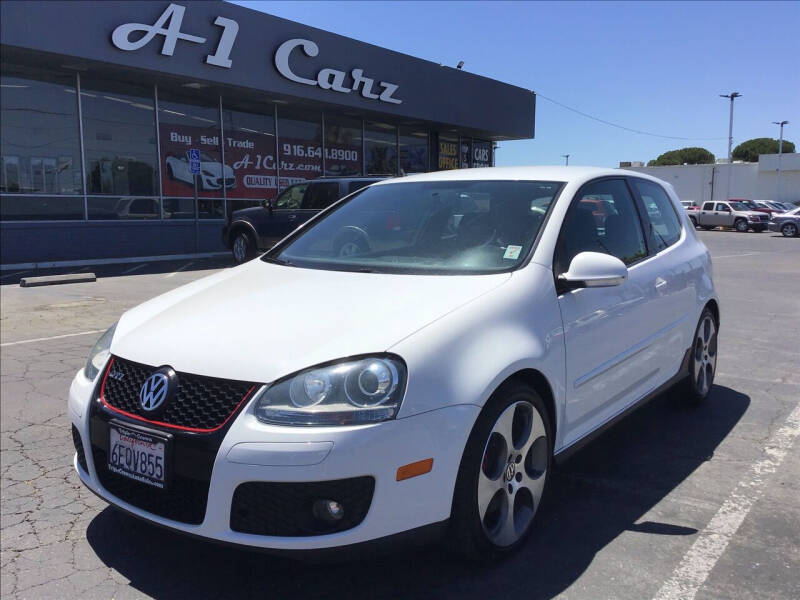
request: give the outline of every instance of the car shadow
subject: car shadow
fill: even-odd
[[[660,536],[687,536],[697,533],[694,529],[671,523],[639,522],[642,516],[708,460],[747,410],[750,397],[729,388],[715,385],[707,401],[699,406],[686,406],[675,389],[664,393],[584,448],[552,473],[549,491],[537,515],[534,533],[520,550],[506,560],[477,564],[464,561],[437,545],[407,549],[377,556],[371,554],[345,563],[308,563],[190,538],[147,524],[108,507],[92,520],[86,532],[88,542],[104,564],[122,574],[136,590],[158,598],[256,597],[271,598],[454,598],[503,597],[550,598],[564,591],[587,569],[599,551],[626,530],[652,536],[656,545]],[[548,564],[548,568],[536,569],[536,577],[514,575],[528,572],[533,564]]]

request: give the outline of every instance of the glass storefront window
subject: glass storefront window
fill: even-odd
[[[88,195],[109,194],[119,196],[154,196],[158,194],[158,168],[153,87],[134,86],[110,80],[82,77],[81,82],[81,94],[87,190]],[[107,213],[111,215],[120,214],[114,198],[107,205],[97,201],[90,202],[89,218],[102,218]],[[92,214],[92,208],[98,208],[98,214]]]
[[[361,120],[325,115],[325,174],[331,176],[357,176],[362,174],[362,124]]]
[[[59,195],[49,196],[27,195],[8,196],[2,195],[0,199],[0,220],[7,221],[54,220],[82,220],[84,216],[84,201],[82,196],[71,196]]]
[[[472,143],[471,139],[462,137],[460,140],[460,156],[459,160],[460,164],[460,168],[468,168],[472,166],[471,155]]]
[[[365,126],[365,141],[366,175],[386,175],[395,176],[397,172],[397,131],[395,126],[381,123],[367,122]]]
[[[75,74],[14,66],[3,63],[0,90],[0,119],[2,123],[2,142],[0,146],[0,191],[8,193],[38,194],[82,194],[79,136]],[[63,214],[73,214],[71,201],[64,205]],[[53,199],[42,202],[52,207]],[[40,218],[59,218],[50,216]]]
[[[276,146],[274,112],[270,104],[252,108],[253,112],[241,110],[228,109],[223,98],[223,122],[225,163],[233,172],[236,183],[227,189],[227,208],[228,214],[235,210],[255,206],[266,199],[274,199],[277,194]],[[256,113],[257,108],[262,112]]]
[[[278,107],[278,130],[280,179],[279,186],[281,190],[292,184],[319,177],[323,172],[322,149],[322,128],[321,113],[300,111],[282,107]]]
[[[172,92],[158,89],[159,133],[163,177],[162,190],[164,197],[194,197],[194,184],[190,161],[190,149],[199,149],[200,163],[200,172],[197,176],[197,188],[198,198],[207,200],[199,202],[201,218],[224,218],[222,197],[226,187],[229,191],[238,185],[232,167],[222,164],[221,137],[219,122],[219,109],[217,101],[198,98],[177,96]],[[165,201],[165,219],[167,214]],[[181,215],[186,211],[178,211]]]
[[[87,201],[89,220],[132,220],[161,219],[160,202],[159,198],[152,198],[128,196],[117,197],[108,196],[88,197]]]
[[[428,132],[401,128],[399,136],[400,160],[400,175],[406,175],[416,173],[423,173],[428,171],[429,155]]]
[[[491,156],[492,150],[492,143],[488,141],[477,140],[473,140],[473,146],[472,150],[473,164],[474,167],[488,167],[492,166]]]
[[[438,170],[458,169],[459,165],[459,141],[457,137],[448,137],[444,135],[440,135],[438,145]]]

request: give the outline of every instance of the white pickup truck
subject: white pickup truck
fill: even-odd
[[[696,227],[700,227],[706,230],[710,230],[719,227],[728,227],[744,233],[749,230],[760,232],[767,229],[769,220],[769,214],[749,210],[744,203],[733,201],[710,201],[704,203],[699,210],[691,211],[690,219]]]

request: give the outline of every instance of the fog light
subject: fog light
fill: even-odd
[[[344,510],[342,505],[337,501],[325,499],[327,500],[318,500],[313,503],[313,513],[315,518],[331,523],[339,522],[344,517]]]

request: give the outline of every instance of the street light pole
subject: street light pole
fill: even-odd
[[[729,134],[728,139],[728,159],[727,176],[726,197],[723,199],[728,200],[730,197],[730,187],[732,167],[732,151],[733,135],[732,137],[733,120],[734,102],[735,98],[742,96],[737,92],[733,92],[730,94],[720,94],[720,97],[729,98],[730,100]]]
[[[568,166],[569,164],[569,160],[570,154],[563,154],[565,155],[560,155],[565,158],[565,166]]]
[[[780,126],[779,144],[778,155],[777,179],[776,184],[776,194],[775,201],[780,202],[780,190],[781,168],[782,145],[783,135],[783,129],[785,125],[789,123],[787,120],[784,120],[779,122],[772,122]]]

